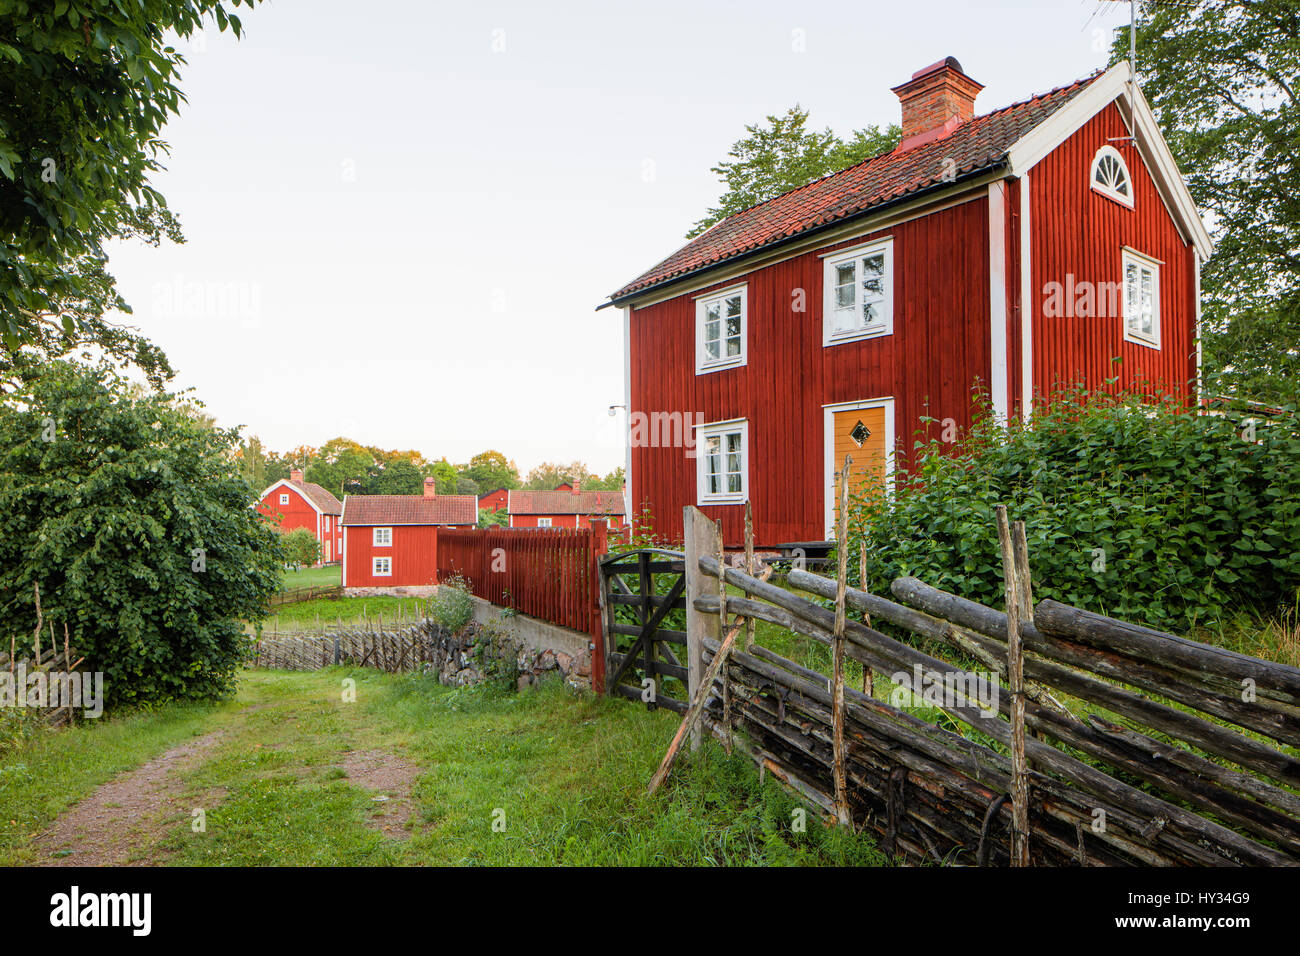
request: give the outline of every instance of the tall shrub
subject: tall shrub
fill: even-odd
[[[1001,502],[1026,525],[1036,598],[1049,598],[1177,631],[1218,619],[1230,608],[1248,606],[1270,610],[1295,599],[1300,583],[1300,433],[1294,413],[1259,422],[1236,414],[1197,414],[1169,402],[1074,392],[1061,394],[1027,426],[1015,423],[1003,429],[985,417],[955,449],[937,440],[916,442],[917,463],[910,475],[900,477],[892,503],[877,496],[857,500],[851,512],[852,566],[857,564],[859,540],[868,544],[867,588],[883,594],[897,575],[915,575],[929,584],[999,607],[1003,588],[993,508]]]
[[[255,513],[256,494],[232,463],[238,433],[215,428],[171,395],[139,395],[109,373],[59,361],[45,367],[0,404],[0,634],[30,638],[34,626],[33,585],[40,586],[45,619],[68,625],[72,643],[91,669],[104,671],[108,704],[217,696],[232,689],[235,670],[247,652],[242,623],[265,616],[268,598],[279,589],[281,556],[277,534]]]

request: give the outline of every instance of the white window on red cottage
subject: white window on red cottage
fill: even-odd
[[[696,373],[700,374],[746,364],[747,308],[747,291],[745,286],[738,286],[717,292],[708,293],[696,299]]]
[[[1093,190],[1126,206],[1132,208],[1134,204],[1132,185],[1127,165],[1123,157],[1115,147],[1107,145],[1100,147],[1094,158],[1091,169],[1090,184]]]
[[[286,492],[279,495],[279,501],[280,505],[289,505],[289,496]]]
[[[1160,262],[1131,249],[1124,249],[1122,256],[1124,299],[1124,340],[1159,350],[1161,344],[1160,311]]]
[[[717,503],[744,503],[748,494],[748,459],[747,420],[698,425],[696,437],[697,477],[697,501],[702,504]]]
[[[892,238],[825,255],[824,260],[823,345],[828,346],[870,337],[893,334],[893,316]]]
[[[385,556],[383,557],[374,557],[372,560],[372,570],[373,576],[391,576],[392,572],[391,561],[390,557]]]
[[[548,517],[543,518],[539,518],[537,527],[541,528],[548,528],[552,527],[552,519]]]
[[[374,546],[392,546],[392,527],[376,527],[373,529],[372,542]]]

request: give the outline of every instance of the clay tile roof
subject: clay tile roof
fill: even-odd
[[[615,301],[669,281],[786,241],[802,234],[927,191],[1001,165],[1010,147],[1085,89],[1101,73],[970,120],[944,138],[904,150],[885,153],[812,182],[726,218],[609,297]]]
[[[575,494],[570,491],[537,491],[518,490],[510,492],[510,514],[563,515],[571,514],[586,515],[625,515],[623,493],[618,491],[585,491]]]
[[[342,506],[337,497],[320,485],[303,481],[290,481],[289,483],[315,504],[323,513],[337,515],[341,514]]]
[[[438,525],[475,525],[478,517],[478,504],[476,495],[442,495],[431,497],[416,495],[347,495],[345,499],[341,524],[345,526]]]

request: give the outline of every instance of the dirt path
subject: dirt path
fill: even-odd
[[[407,826],[412,810],[410,798],[412,784],[422,771],[418,766],[404,759],[378,749],[349,752],[339,764],[348,782],[363,789],[375,792],[374,800],[381,811],[367,822],[391,839],[405,840],[411,836]]]
[[[34,841],[32,846],[41,864],[53,866],[112,866],[151,862],[139,857],[166,835],[166,820],[187,809],[180,804],[180,795],[184,788],[179,774],[198,765],[223,734],[214,731],[171,749],[138,768],[120,775],[102,786],[59,816],[48,830]]]

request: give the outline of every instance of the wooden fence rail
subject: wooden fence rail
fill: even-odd
[[[1045,600],[1033,606],[1027,574],[1013,574],[1020,620],[906,577],[892,583],[893,601],[796,568],[783,587],[721,562],[713,548],[694,546],[688,536],[686,566],[742,592],[742,596],[695,584],[688,590],[688,654],[698,649],[714,680],[692,679],[691,702],[707,701],[704,720],[723,741],[740,740],[756,761],[828,814],[877,833],[885,850],[916,859],[1002,865],[1027,857],[1035,865],[1300,865],[1300,763],[1291,749],[1300,741],[1300,671]],[[889,676],[908,692],[887,701],[835,682],[761,646],[726,647],[723,638],[746,620],[766,621],[834,648],[872,672]],[[953,664],[901,640],[902,632],[942,644],[984,671]],[[923,699],[952,722],[943,727],[904,709],[920,694],[919,686],[943,691]],[[1023,693],[1013,696],[1006,685],[1016,650],[1008,646],[1009,631],[1019,637]],[[846,620],[824,601],[858,613],[862,620]],[[687,516],[687,527],[708,521],[697,512]],[[726,655],[724,667],[711,666],[717,654]],[[973,693],[980,686],[996,689],[988,696]],[[1024,765],[1014,765],[1022,745]]]

